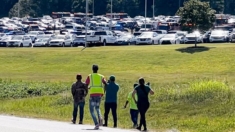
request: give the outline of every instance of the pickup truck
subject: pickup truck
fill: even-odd
[[[92,34],[87,36],[87,42],[91,43],[89,44],[96,43],[103,44],[105,46],[107,44],[114,44],[117,38],[113,32],[109,31],[96,31]]]

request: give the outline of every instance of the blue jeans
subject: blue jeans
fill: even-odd
[[[84,114],[84,110],[85,102],[79,102],[81,103],[74,102],[73,116],[73,121],[77,122],[76,121],[77,117],[78,105],[79,107],[79,115],[80,119],[79,122],[82,122],[83,120]]]
[[[99,96],[93,96],[95,97],[90,97],[89,102],[89,107],[91,115],[95,125],[98,125],[99,123],[97,120],[97,118],[95,114],[94,109],[96,110],[98,117],[98,119],[102,119],[102,117],[100,109],[101,97]]]
[[[132,119],[133,125],[137,125],[138,117],[139,111],[138,110],[130,109],[131,121]]]

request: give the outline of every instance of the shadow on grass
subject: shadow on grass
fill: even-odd
[[[194,47],[196,46],[190,46],[192,47],[180,48],[175,50],[178,51],[182,53],[187,53],[194,54],[195,53],[209,51],[211,48],[215,48],[214,47],[210,47],[200,46]]]

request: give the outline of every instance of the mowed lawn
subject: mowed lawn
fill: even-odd
[[[83,81],[91,71],[92,64],[99,64],[99,72],[107,78],[111,75],[115,75],[117,83],[120,85],[118,108],[119,127],[126,128],[130,128],[132,124],[129,117],[129,109],[122,109],[128,93],[133,90],[133,84],[137,82],[139,77],[143,77],[150,83],[156,94],[150,97],[151,105],[147,115],[147,120],[149,129],[159,131],[165,131],[171,129],[176,129],[180,131],[204,132],[229,131],[235,130],[235,120],[234,115],[235,103],[229,95],[228,100],[223,100],[219,99],[193,102],[187,101],[188,97],[181,100],[181,98],[173,98],[185,89],[191,86],[191,83],[203,81],[213,81],[226,84],[232,91],[235,84],[235,45],[231,44],[199,44],[205,48],[192,49],[187,47],[194,45],[176,45],[154,46],[131,46],[109,47],[98,47],[88,48],[83,51],[79,48],[0,48],[0,79],[18,83],[25,82],[29,82],[33,83],[42,82],[54,83],[59,82],[67,85],[66,91],[53,95],[48,95],[36,97],[15,99],[1,99],[0,113],[7,114],[12,114],[20,116],[25,116],[52,119],[66,121],[70,121],[72,110],[72,101],[70,93],[70,84],[75,81],[75,75],[80,72],[83,76]],[[88,108],[86,104],[86,111],[84,123],[92,124],[92,120]],[[110,121],[109,126],[112,126],[112,118],[110,114]],[[224,91],[220,91],[217,95],[222,95]],[[102,105],[102,114],[103,112],[103,103]]]

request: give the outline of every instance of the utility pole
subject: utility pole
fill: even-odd
[[[179,7],[180,9],[181,1],[180,0],[179,1]]]
[[[18,2],[18,18],[20,18],[20,0]]]
[[[86,17],[85,21],[86,19],[85,26],[85,31],[86,29],[85,34],[86,37],[85,40],[86,38],[85,43],[85,49],[87,46],[87,28],[88,14],[88,0],[86,0]]]
[[[145,0],[145,31],[146,29],[146,22],[147,10],[147,0]]]
[[[155,0],[153,0],[153,20],[155,17]]]
[[[112,24],[113,14],[113,10],[112,12],[113,8],[112,10],[113,2],[113,0],[111,0],[111,13],[110,17],[111,15],[110,24],[110,32],[112,29]]]
[[[93,17],[94,15],[94,1],[96,0],[93,0]]]

